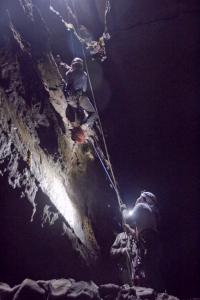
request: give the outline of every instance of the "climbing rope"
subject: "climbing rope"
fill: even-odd
[[[68,31],[70,31],[70,39],[72,48],[72,52],[75,57],[75,48],[73,36],[73,32],[71,28],[70,30],[70,27],[68,27]],[[69,21],[70,19],[70,14],[69,10],[70,8],[71,7],[67,6],[67,16]],[[71,4],[72,6],[72,3],[70,0]]]
[[[88,75],[88,80],[92,96],[95,109],[97,113],[99,124],[101,134],[106,154],[106,159],[108,160],[109,164],[109,168],[111,173],[112,179],[112,185],[117,195],[117,198],[120,206],[123,204],[122,201],[118,188],[116,178],[114,174],[114,173],[110,158],[106,141],[105,136],[103,129],[102,124],[99,113],[94,92],[93,86],[92,84],[89,70],[86,56],[84,48],[83,49],[83,45],[82,48],[85,63],[86,69],[86,71]],[[105,166],[104,165],[104,169],[107,170]],[[110,179],[111,181],[111,178]]]
[[[108,32],[107,20],[107,16],[110,11],[111,11],[111,7],[110,0],[107,0],[106,2],[106,6],[104,18],[105,22],[104,20],[105,27],[104,31],[103,36],[105,39],[109,39],[110,37],[109,30]]]
[[[83,56],[85,64],[87,75],[88,73],[88,80],[91,92],[93,102],[97,115],[99,123],[100,131],[102,138],[104,147],[106,154],[106,159],[107,159],[109,163],[109,167],[111,174],[112,175],[110,175],[101,158],[98,152],[94,146],[95,152],[100,160],[101,163],[107,175],[116,194],[119,206],[121,206],[123,204],[118,187],[116,179],[111,162],[105,137],[98,109],[96,102],[96,99],[92,83],[89,69],[86,56],[85,50],[83,45],[81,42]],[[78,28],[80,27],[77,14],[77,13],[74,1],[73,3],[73,7],[74,13],[76,17],[78,24]],[[106,11],[105,15],[107,15],[107,14],[110,9],[110,1],[107,1]]]
[[[95,152],[97,156],[98,157],[101,164],[103,168],[109,179],[110,183],[112,187],[115,191],[116,192],[117,192],[115,186],[114,182],[113,182],[112,178],[109,173],[108,170],[105,165],[101,156],[101,155],[98,150],[96,146],[95,145],[93,140],[89,140],[94,149]]]

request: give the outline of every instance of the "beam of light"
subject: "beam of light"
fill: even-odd
[[[57,177],[53,178],[49,193],[50,193],[52,201],[56,207],[66,220],[73,229],[75,227],[76,217],[77,214],[75,209],[66,191],[64,186],[61,181],[57,178],[55,178]]]
[[[69,225],[73,228],[76,233],[79,233],[78,226],[78,220],[79,218],[78,213],[68,195],[65,187],[60,177],[51,170],[52,171],[48,170],[42,180],[41,185],[42,190],[48,195],[51,201],[62,215]]]

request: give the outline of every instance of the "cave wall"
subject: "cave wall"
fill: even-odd
[[[163,266],[167,289],[174,294],[196,296],[199,292],[199,233],[198,229],[199,211],[199,150],[198,146],[199,132],[199,36],[199,19],[200,9],[198,1],[150,1],[111,0],[111,11],[108,16],[108,27],[112,39],[106,42],[107,59],[100,68],[96,63],[89,62],[95,76],[100,73],[103,79],[96,89],[98,104],[104,108],[103,122],[113,162],[125,200],[129,205],[142,189],[148,189],[156,193],[160,201],[161,217],[161,236],[164,252]],[[26,237],[31,234],[30,240],[36,242],[35,227],[40,238],[48,236],[48,241],[38,245],[37,251],[44,256],[38,260],[36,254],[34,262],[27,266],[29,248],[24,246],[26,266],[18,279],[22,280],[25,276],[39,277],[43,272],[42,267],[36,274],[33,265],[44,260],[46,249],[50,247],[51,256],[45,260],[46,278],[63,273],[77,275],[77,267],[73,268],[77,256],[71,253],[76,249],[80,249],[83,270],[87,269],[85,263],[89,259],[87,249],[93,249],[95,260],[98,256],[98,245],[105,256],[108,251],[116,221],[116,200],[106,181],[90,147],[78,147],[71,167],[72,144],[65,132],[63,102],[63,95],[59,86],[60,78],[52,54],[60,53],[68,64],[75,55],[81,55],[80,43],[74,38],[76,53],[72,49],[71,36],[61,21],[60,16],[49,10],[50,1],[32,0],[34,1],[3,1],[0,20],[1,66],[1,170],[3,177],[1,186],[2,212],[1,223],[7,222],[9,229],[2,234],[4,267],[0,277],[15,282],[17,277],[12,277],[13,266],[8,269],[9,260],[12,255],[19,271],[22,258],[20,251],[22,245],[28,244]],[[64,221],[51,201],[49,186],[43,179],[46,175],[45,170],[55,172],[64,185],[79,214],[78,239],[73,229]],[[94,37],[99,35],[103,26],[105,1],[96,0],[95,14],[93,1],[85,1],[84,10],[87,6],[87,16],[93,16],[92,21],[82,15],[80,19],[91,31]],[[51,242],[55,240],[64,253],[61,257],[55,273],[55,267],[52,263],[57,247]],[[83,225],[84,217],[90,223],[96,239],[90,242]],[[16,241],[11,249],[7,247],[13,227],[20,228],[16,233]],[[112,269],[107,256],[106,271],[102,269],[102,279],[109,275]],[[51,1],[57,9],[62,9],[63,0]],[[25,223],[28,227],[21,240],[19,232],[23,229]],[[21,195],[24,195],[22,209],[17,210]],[[14,248],[18,250],[5,258],[6,251]],[[33,222],[29,223],[36,203],[38,208],[33,217]],[[67,257],[71,258],[71,267],[65,260],[65,248]],[[12,201],[17,209],[9,214]],[[63,8],[62,15],[67,20],[67,11]],[[77,0],[79,13],[83,13]],[[82,271],[83,278],[88,272]],[[94,16],[98,24],[94,26]],[[46,223],[41,227],[41,223],[49,219]],[[67,232],[63,238],[60,233]],[[54,226],[48,225],[55,220]],[[31,153],[31,167],[29,157]]]
[[[65,116],[65,110],[66,104],[61,85],[61,76],[55,63],[53,54],[61,53],[69,64],[73,56],[70,43],[71,34],[65,27],[60,15],[49,9],[48,1],[44,2],[15,0],[2,2],[0,13],[0,61],[1,65],[0,82],[0,128],[1,204],[1,263],[2,267],[0,273],[1,281],[16,283],[27,277],[48,279],[54,277],[70,276],[81,279],[98,276],[94,266],[101,262],[102,251],[107,253],[112,240],[113,230],[117,221],[117,203],[114,194],[90,145],[75,145],[71,139],[67,120]],[[74,38],[80,50],[81,46],[75,36]]]

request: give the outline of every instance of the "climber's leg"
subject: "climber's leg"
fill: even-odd
[[[81,96],[80,99],[80,107],[86,111],[87,112],[87,116],[83,123],[85,123],[90,126],[92,127],[94,123],[97,119],[97,114],[93,105],[90,101],[88,97],[84,96]]]
[[[69,104],[68,103],[66,110],[66,115],[67,119],[71,122],[75,122],[76,120],[76,112],[77,108],[73,107]]]
[[[80,107],[82,107],[85,111],[90,112],[95,112],[95,109],[92,103],[91,102],[88,97],[84,96],[80,96],[79,100],[80,102],[79,101],[80,105],[79,103]]]

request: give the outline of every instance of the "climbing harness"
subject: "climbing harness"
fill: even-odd
[[[105,17],[104,15],[105,23],[105,27],[103,35],[104,39],[109,40],[111,37],[108,30],[107,20],[107,16],[110,12],[111,11],[111,7],[110,0],[107,0],[106,2]]]

